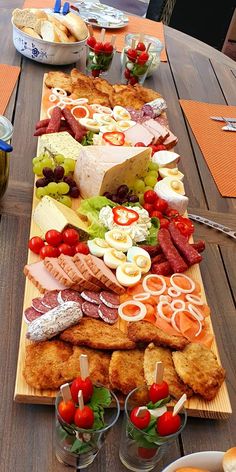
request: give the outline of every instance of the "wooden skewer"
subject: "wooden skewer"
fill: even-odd
[[[132,38],[131,43],[131,48],[134,49],[135,47],[135,40],[136,39]]]
[[[147,54],[151,45],[151,43],[149,43],[146,49]]]
[[[137,417],[141,416],[143,411],[144,411],[148,408],[145,406],[141,406],[143,407],[139,407],[136,414]]]
[[[111,43],[113,47],[114,47],[114,46],[116,39],[116,35],[112,35],[110,43]]]
[[[164,367],[163,363],[161,361],[157,361],[159,362],[156,362],[155,373],[155,377],[154,382],[158,384],[159,384],[163,381]]]
[[[100,36],[100,42],[102,42],[103,44],[105,37],[105,32],[106,32],[105,28],[102,28]]]
[[[60,389],[62,397],[63,397],[63,401],[66,402],[72,399],[70,388],[68,383],[61,385]]]
[[[90,37],[94,36],[94,32],[92,26],[93,25],[87,24],[87,29],[88,27]]]
[[[84,409],[84,403],[82,390],[79,390],[78,395],[78,397],[79,409],[82,410]]]
[[[88,359],[87,355],[81,354],[79,359],[80,361],[80,375],[82,379],[83,380],[84,380],[89,376],[89,372]]]
[[[139,37],[139,41],[137,42],[143,42],[144,38],[144,33],[142,33],[144,32],[140,33]]]
[[[186,394],[183,394],[174,407],[173,412],[173,416],[176,416],[178,413],[182,408],[184,404],[187,399],[187,398]]]

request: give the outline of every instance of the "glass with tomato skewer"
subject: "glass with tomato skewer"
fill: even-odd
[[[101,74],[104,75],[108,72],[111,66],[114,55],[115,55],[116,49],[112,42],[108,42],[96,41],[95,36],[90,36],[87,41],[86,69],[88,74],[90,74],[95,78],[100,76]]]
[[[153,60],[153,56],[149,52],[149,48],[151,43],[146,47],[144,43],[139,41],[135,47],[135,42],[136,41],[132,40],[131,47],[129,45],[125,47],[123,51],[122,74],[122,82],[127,84],[134,85],[138,83],[142,85],[144,82],[150,69]]]

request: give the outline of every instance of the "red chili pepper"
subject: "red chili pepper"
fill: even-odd
[[[138,220],[139,216],[137,212],[128,208],[121,206],[117,206],[113,208],[112,207],[112,211],[114,216],[114,222],[119,225],[124,226],[128,226]]]
[[[115,131],[113,132],[107,132],[103,134],[103,139],[110,144],[116,146],[121,146],[124,144],[125,140],[125,136],[123,132]]]

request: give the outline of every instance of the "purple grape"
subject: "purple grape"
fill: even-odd
[[[72,189],[72,187],[76,187],[77,186],[76,182],[71,178],[73,177],[66,176],[63,178],[64,182],[66,182]]]
[[[45,178],[41,178],[37,179],[36,183],[36,187],[38,188],[41,187],[45,187],[47,184],[48,186],[49,180],[44,177]]]
[[[134,203],[139,202],[139,200],[138,196],[137,196],[133,194],[134,195],[130,195],[128,198],[128,200],[130,203]]]
[[[80,194],[78,187],[75,187],[75,186],[71,188],[69,192],[69,195],[73,198],[78,198]]]
[[[48,179],[53,179],[54,177],[54,171],[49,167],[44,167],[42,171],[43,175]]]
[[[120,185],[117,190],[117,193],[118,197],[123,198],[128,194],[129,190],[129,189],[127,185]]]
[[[115,203],[121,203],[120,199],[117,194],[112,194],[111,198],[110,199]]]
[[[112,200],[112,194],[110,192],[106,192],[102,195],[105,197],[111,200]]]
[[[64,167],[60,166],[57,166],[54,170],[54,178],[59,181],[62,179],[63,179],[64,173]]]

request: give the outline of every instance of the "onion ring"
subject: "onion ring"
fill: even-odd
[[[146,292],[142,292],[144,293],[137,294],[136,293],[133,297],[134,300],[141,301],[146,300],[150,298],[151,294]]]
[[[181,274],[177,273],[173,273],[175,274],[171,275],[170,280],[171,285],[177,290],[179,290],[183,293],[192,293],[190,292],[194,291],[195,287],[196,286],[194,282],[191,278],[186,275],[182,273]],[[174,277],[176,277],[176,276],[185,278],[187,280],[190,282],[191,288],[189,289],[184,289],[177,285],[174,281]]]
[[[173,287],[169,287],[167,291],[168,295],[173,298],[178,297],[181,295],[181,291],[179,290],[177,290]]]
[[[160,301],[157,306],[157,312],[160,317],[161,318],[163,319],[169,323],[171,323],[171,318],[167,317],[163,312],[162,309],[163,305],[169,305],[171,308],[171,304],[170,306],[169,302],[164,301]]]
[[[196,305],[202,306],[204,303],[202,299],[200,299],[202,298],[196,295],[188,294],[186,296],[186,300]]]
[[[120,306],[119,304],[118,312],[119,316],[124,320],[129,322],[133,322],[142,320],[145,316],[147,312],[147,310],[144,304],[138,301],[132,300],[128,300],[130,301],[123,302]],[[123,312],[123,308],[129,305],[136,305],[139,309],[140,307],[140,311],[137,315],[131,316],[125,315]]]
[[[178,310],[184,310],[186,309],[186,305],[184,301],[182,300],[176,299],[178,300],[173,300],[170,305],[173,311]],[[176,306],[178,304],[181,306]]]
[[[204,317],[200,311],[197,307],[191,304],[189,304],[188,307],[188,311],[197,319],[201,321],[205,318]]]
[[[142,283],[144,291],[147,292],[151,293],[153,295],[161,295],[166,289],[166,282],[163,276],[155,274],[149,274],[145,276]],[[147,280],[151,278],[155,278],[160,279],[163,285],[161,289],[156,291],[149,289],[147,284]]]
[[[52,94],[49,96],[49,100],[50,102],[54,102],[59,99],[58,98],[56,95]]]
[[[55,88],[52,88],[52,93],[57,96],[62,96],[67,97],[67,94],[65,90],[61,88],[57,87],[53,87]]]

